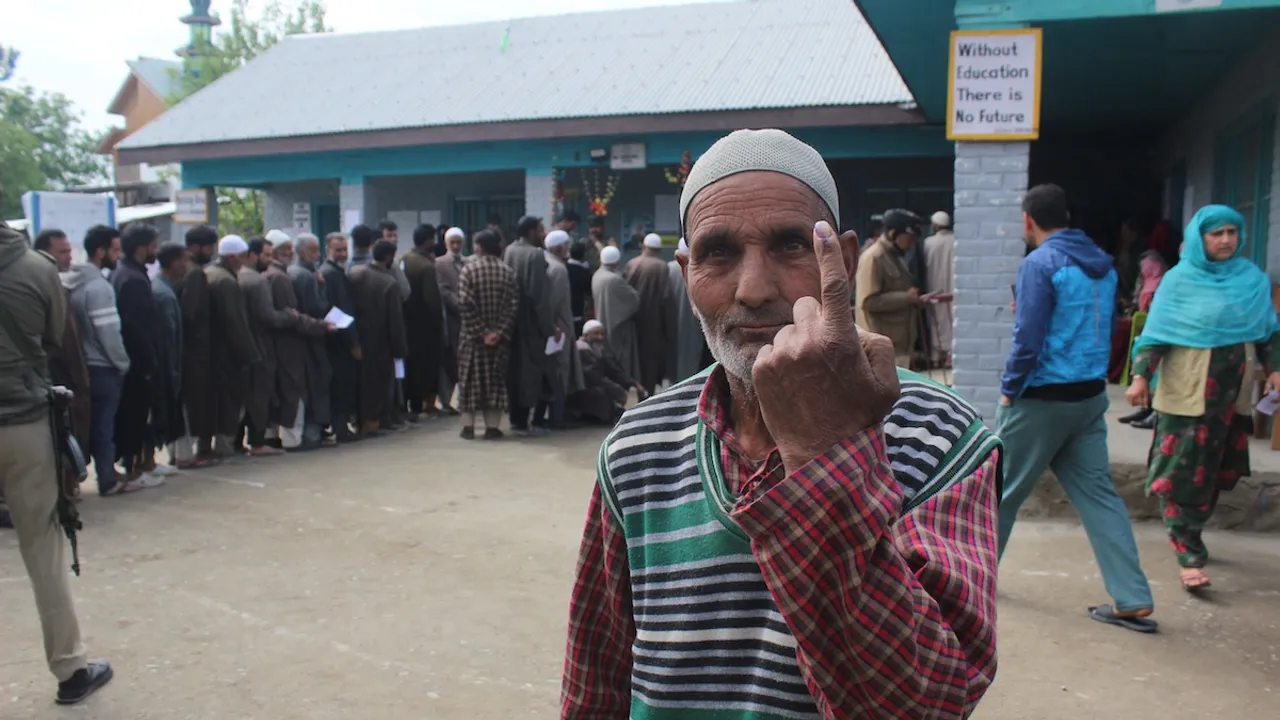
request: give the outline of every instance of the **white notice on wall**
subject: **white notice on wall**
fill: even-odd
[[[173,217],[173,222],[192,224],[202,224],[208,222],[208,192],[204,189],[186,189],[175,192],[175,211]]]
[[[1039,28],[1009,30],[953,31],[951,38],[951,54],[947,122],[947,137],[953,140],[1028,140],[1038,138],[1042,36]]]
[[[1223,0],[1155,0],[1155,11],[1158,13],[1188,10],[1209,9],[1221,7]]]
[[[296,202],[293,204],[292,227],[296,230],[303,232],[310,232],[311,228],[311,206],[309,202]]]
[[[342,220],[342,233],[350,233],[353,228],[362,223],[362,212],[358,209],[348,209],[343,211]]]
[[[45,229],[59,229],[70,239],[73,261],[82,262],[86,259],[83,241],[88,230],[95,225],[116,226],[116,205],[115,196],[47,191],[28,191],[20,197],[28,223],[28,233],[33,238]]]

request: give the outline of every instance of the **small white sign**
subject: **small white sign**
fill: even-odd
[[[348,209],[343,211],[342,220],[342,232],[349,234],[353,228],[362,223],[362,212],[358,209]]]
[[[1159,13],[1168,12],[1174,12],[1188,10],[1208,9],[1219,8],[1222,4],[1222,0],[1155,0],[1155,12]]]
[[[311,206],[309,202],[295,202],[293,205],[293,216],[292,227],[297,230],[305,232],[309,232],[311,228]]]
[[[175,192],[175,211],[173,217],[173,222],[188,224],[203,224],[208,222],[208,192],[204,189],[188,189]]]
[[[646,149],[644,143],[618,143],[611,146],[611,154],[610,167],[614,170],[623,170],[644,169],[646,165]]]
[[[1038,138],[1040,93],[1042,34],[1038,28],[1008,30],[956,31],[952,32],[947,123],[947,137],[952,140],[1029,140]]]

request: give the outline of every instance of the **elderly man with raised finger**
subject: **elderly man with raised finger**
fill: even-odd
[[[817,151],[779,130],[738,131],[716,142],[696,163],[681,194],[681,219],[690,250],[680,257],[689,297],[718,364],[626,412],[602,448],[572,596],[562,702],[563,718],[962,718],[974,709],[995,675],[996,509],[1001,474],[999,442],[960,396],[894,366],[894,350],[886,338],[859,332],[850,314],[849,286],[857,264],[857,237],[837,234],[839,204],[833,179]]]

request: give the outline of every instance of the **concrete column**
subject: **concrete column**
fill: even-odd
[[[364,178],[355,178],[343,177],[339,186],[339,198],[340,224],[343,232],[349,232],[351,228],[347,226],[347,219],[348,211],[355,210],[360,211],[360,222],[374,227],[381,219],[377,205],[377,196],[376,189],[366,182]]]
[[[206,201],[208,212],[208,222],[204,223],[216,229],[218,228],[218,208],[216,192],[214,188],[206,188]],[[181,223],[173,222],[171,225],[170,240],[174,242],[185,242],[185,233],[197,224]],[[219,235],[224,234],[219,229]]]
[[[278,189],[269,189],[264,192],[264,204],[263,217],[264,231],[269,231],[273,229],[292,229],[292,222],[293,204],[296,199],[293,195],[283,192]]]
[[[1024,142],[956,142],[955,181],[955,336],[953,352],[953,386],[980,411],[988,425],[992,425],[1000,393],[1000,379],[1011,344],[1013,321],[1010,286],[1016,283],[1018,269],[1026,253],[1022,229],[1021,202],[1027,188],[1030,144]]]
[[[525,182],[526,214],[544,218],[548,227],[557,219],[552,216],[553,212],[552,203],[552,190],[553,184],[549,169],[543,170],[532,170],[526,170]]]

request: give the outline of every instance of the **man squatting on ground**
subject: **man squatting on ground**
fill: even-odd
[[[690,299],[718,364],[626,412],[602,447],[572,596],[562,700],[562,718],[618,719],[631,718],[962,718],[974,709],[995,676],[997,501],[1001,477],[999,442],[961,397],[894,365],[894,349],[886,337],[859,332],[850,314],[849,287],[857,265],[857,235],[835,236],[839,205],[834,181],[817,151],[779,130],[738,131],[718,141],[694,166],[681,195],[681,220],[690,251],[680,256]]]

